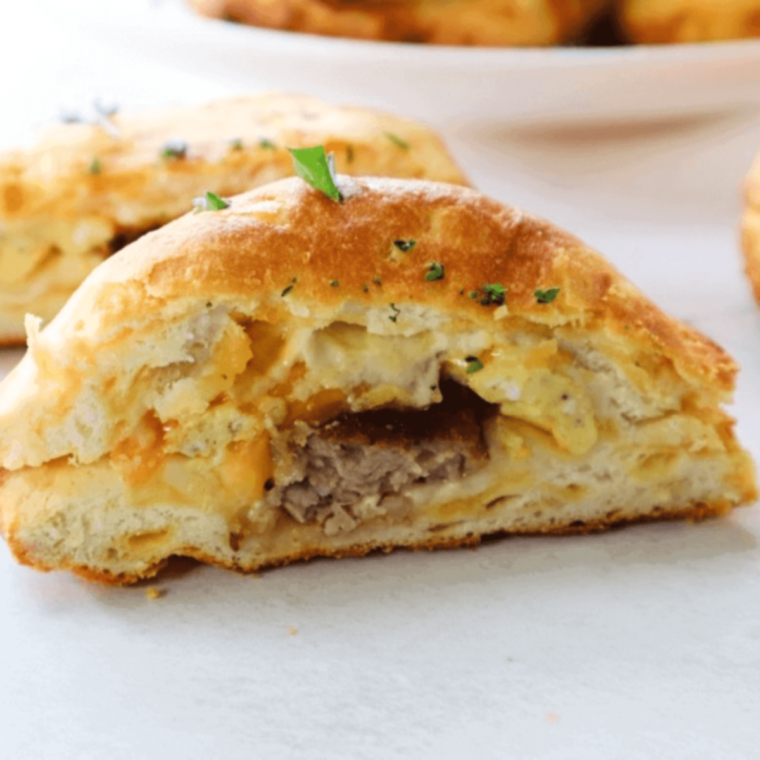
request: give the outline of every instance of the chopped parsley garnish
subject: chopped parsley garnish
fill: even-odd
[[[349,144],[346,150],[346,160],[348,164],[353,163],[355,155],[353,145]]]
[[[229,146],[230,150],[235,151],[239,151],[243,150],[244,145],[242,139],[236,138],[229,141]]]
[[[342,202],[342,196],[337,187],[324,147],[320,145],[310,148],[293,149],[288,148],[294,160],[294,167],[296,174],[309,184],[337,202]]]
[[[259,138],[259,146],[263,149],[274,150],[278,149],[275,143],[266,138]]]
[[[471,374],[479,371],[485,368],[483,364],[477,357],[471,356],[465,358],[467,364],[466,371],[467,374]]]
[[[172,140],[165,144],[161,152],[161,157],[167,160],[175,161],[185,159],[187,155],[188,145],[185,141],[179,140]]]
[[[389,318],[392,322],[396,323],[401,310],[396,307],[394,303],[391,303],[390,306],[391,310],[395,312],[393,315],[389,316]]]
[[[555,287],[544,290],[537,289],[534,294],[536,299],[539,304],[548,304],[554,301],[560,291],[560,287]]]
[[[99,175],[102,171],[102,167],[100,159],[96,157],[92,161],[90,165],[88,170],[90,175]]]
[[[366,282],[362,287],[362,289],[364,293],[368,293],[370,289],[369,285]]]
[[[411,146],[407,141],[390,132],[386,131],[384,134],[393,144],[400,148],[405,150],[409,150]]]
[[[340,285],[340,281],[338,280],[333,280],[330,282],[330,286],[333,287],[339,287]]]
[[[393,243],[396,248],[402,252],[409,252],[417,245],[417,241],[413,239],[400,239],[398,240],[394,240]]]
[[[230,206],[230,202],[227,200],[210,191],[207,191],[204,196],[202,196],[193,200],[193,204],[196,213],[206,211],[216,211],[225,209]]]
[[[434,281],[444,279],[444,265],[438,262],[431,262],[428,266],[428,271],[425,277],[426,281]]]
[[[492,284],[487,284],[482,286],[482,290],[485,296],[479,301],[483,305],[502,305],[505,303],[507,290],[503,285],[496,283]]]
[[[381,286],[382,284],[382,280],[379,276],[375,276],[373,279],[373,283],[377,285],[377,286]]]
[[[478,298],[478,295],[477,291],[470,291],[468,295],[469,298],[474,300]]]
[[[291,283],[282,291],[281,296],[281,297],[285,297],[286,296],[293,290],[294,286],[297,281],[297,277],[294,277],[291,281]]]

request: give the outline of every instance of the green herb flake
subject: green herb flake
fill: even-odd
[[[384,133],[387,138],[395,145],[400,148],[404,150],[409,150],[411,146],[407,141],[390,132],[386,131]]]
[[[368,294],[370,289],[369,284],[365,283],[362,287],[363,292]]]
[[[330,282],[330,286],[333,287],[339,287],[340,285],[340,281],[338,280],[333,280]]]
[[[202,196],[193,200],[193,204],[195,213],[207,211],[217,211],[225,209],[230,206],[230,202],[227,200],[210,191],[207,191],[204,196]]]
[[[293,149],[288,148],[294,160],[294,167],[296,174],[309,184],[337,202],[342,202],[343,198],[336,185],[324,147],[320,145],[310,148]]]
[[[165,144],[160,154],[162,158],[168,161],[176,161],[185,159],[187,157],[188,145],[185,141],[177,140],[172,140]]]
[[[539,304],[549,304],[555,300],[560,291],[560,287],[555,287],[544,290],[537,289],[534,294],[536,299]]]
[[[88,170],[90,175],[97,175],[101,174],[102,170],[102,165],[100,159],[96,157],[92,161],[90,165]]]
[[[297,277],[294,277],[291,281],[291,282],[282,292],[280,297],[284,297],[288,295],[293,289],[297,281]]]
[[[438,262],[431,262],[428,266],[428,271],[425,276],[426,281],[430,281],[430,282],[444,279],[445,274],[444,269],[444,265]]]
[[[483,305],[503,305],[506,300],[506,294],[507,290],[503,285],[496,283],[483,285],[481,288],[485,296],[479,301]]]
[[[471,291],[467,294],[469,298],[474,300],[478,298],[478,292],[476,291]]]
[[[430,388],[431,391],[436,391],[437,387],[436,385],[431,385]]]
[[[355,153],[353,145],[349,144],[346,149],[346,160],[348,164],[352,164],[355,157]]]
[[[260,138],[258,143],[260,148],[268,150],[277,150],[277,145],[273,142],[266,138]]]
[[[242,139],[236,138],[229,141],[229,149],[232,151],[242,151],[244,147]]]
[[[394,314],[389,316],[389,318],[392,322],[396,323],[401,310],[396,307],[394,303],[391,303],[390,306],[391,310],[395,312]]]
[[[466,371],[467,374],[471,374],[479,371],[485,368],[483,364],[477,357],[471,356],[465,358],[467,364]]]
[[[413,239],[399,239],[393,241],[393,245],[399,250],[404,253],[408,252],[412,250],[416,247],[417,241]]]
[[[382,281],[381,277],[377,276],[376,275],[373,279],[373,283],[378,286],[380,286],[382,285]]]

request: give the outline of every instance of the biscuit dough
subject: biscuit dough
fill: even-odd
[[[107,583],[125,583],[153,575],[174,554],[246,571],[315,556],[341,557],[400,547],[433,548],[472,544],[488,533],[570,533],[643,520],[716,516],[756,498],[754,466],[733,435],[733,422],[719,406],[731,398],[737,366],[715,343],[660,311],[595,252],[551,224],[462,187],[425,181],[339,177],[342,204],[293,177],[232,198],[228,209],[186,215],[137,241],[99,266],[44,331],[28,318],[30,350],[0,388],[0,527],[17,559],[40,569],[64,568]]]

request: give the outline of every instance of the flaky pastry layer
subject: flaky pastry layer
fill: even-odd
[[[427,182],[339,177],[340,204],[293,178],[235,197],[227,210],[187,216],[141,239],[97,268],[45,331],[30,319],[30,351],[0,388],[0,527],[18,558],[42,569],[66,568],[113,583],[150,576],[173,554],[192,556],[247,571],[311,556],[345,556],[394,547],[430,548],[472,542],[489,533],[573,532],[638,520],[720,513],[756,497],[753,463],[733,436],[732,422],[718,407],[730,398],[736,366],[714,342],[663,314],[596,253],[547,223],[461,187]]]

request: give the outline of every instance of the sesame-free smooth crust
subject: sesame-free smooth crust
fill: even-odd
[[[699,332],[665,315],[599,255],[573,236],[526,212],[500,204],[472,190],[437,183],[344,177],[341,187],[348,200],[339,205],[298,179],[285,180],[240,196],[225,211],[185,216],[170,227],[151,233],[98,268],[67,308],[65,318],[57,320],[55,330],[70,330],[74,312],[93,309],[100,330],[134,318],[149,305],[156,308],[170,299],[213,293],[230,297],[278,293],[293,284],[293,296],[337,313],[348,299],[369,305],[409,302],[443,309],[491,325],[494,314],[469,295],[487,283],[500,283],[508,288],[508,314],[558,323],[580,320],[623,335],[673,362],[688,378],[725,392],[732,387],[737,366],[724,350]],[[550,312],[536,301],[535,289],[557,286],[562,292]],[[447,276],[440,282],[426,282],[426,262],[442,262]],[[393,240],[419,241],[407,257],[394,251]]]
[[[733,435],[733,422],[718,406],[730,399],[737,365],[712,341],[660,311],[598,254],[547,222],[462,187],[426,181],[338,176],[341,204],[294,177],[233,197],[225,210],[190,214],[132,243],[96,269],[44,331],[29,320],[30,351],[0,387],[0,529],[18,560],[41,569],[68,569],[104,583],[128,583],[155,574],[170,556],[181,555],[248,572],[315,556],[353,556],[396,548],[429,549],[475,544],[485,535],[589,532],[637,521],[715,516],[756,498],[754,466]],[[356,504],[324,502],[357,488]],[[541,303],[535,292],[559,289],[551,303]],[[338,471],[330,487],[323,478],[331,466]],[[376,492],[355,479],[363,471]],[[493,301],[495,284],[506,293]]]

